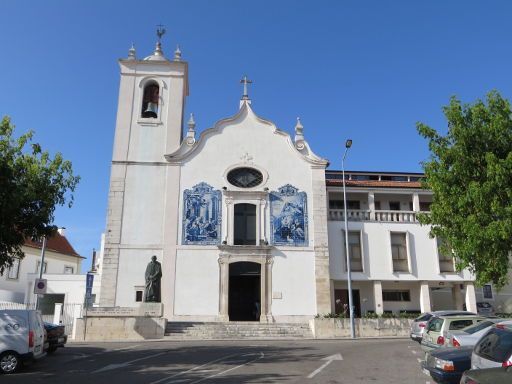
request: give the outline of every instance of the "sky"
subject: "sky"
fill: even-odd
[[[512,2],[459,0],[407,1],[262,0],[254,1],[217,0],[143,1],[0,0],[0,116],[10,115],[18,133],[35,130],[34,141],[53,154],[60,151],[81,178],[72,208],[57,207],[54,224],[66,227],[66,235],[80,255],[90,258],[93,248],[99,249],[101,234],[105,228],[110,166],[115,125],[119,80],[118,59],[125,57],[133,41],[140,59],[152,53],[156,40],[156,25],[163,24],[167,31],[162,41],[164,53],[170,58],[178,43],[189,66],[190,95],[186,102],[186,116],[193,111],[199,133],[237,112],[242,89],[239,79],[246,74],[253,82],[249,90],[254,112],[274,122],[282,130],[292,133],[298,116],[302,120],[306,139],[315,153],[330,160],[330,169],[340,169],[345,139],[354,140],[346,161],[346,169],[367,171],[422,172],[421,163],[429,157],[426,141],[416,132],[416,122],[423,122],[442,132],[447,128],[442,109],[453,95],[470,104],[496,88],[506,99],[512,96],[511,64],[512,54]],[[83,265],[84,272],[91,265],[88,259]]]

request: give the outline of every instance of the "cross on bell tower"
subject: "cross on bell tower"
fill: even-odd
[[[244,85],[243,88],[243,94],[241,100],[249,100],[248,91],[248,84],[254,83],[253,82],[253,81],[248,79],[247,76],[245,76],[239,81]]]

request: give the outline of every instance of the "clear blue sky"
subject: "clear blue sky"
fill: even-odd
[[[292,133],[297,115],[301,117],[307,139],[316,153],[330,160],[332,169],[339,169],[345,138],[352,138],[354,143],[347,161],[347,168],[352,170],[421,172],[420,162],[428,157],[426,143],[416,132],[415,123],[421,121],[441,130],[447,129],[441,109],[453,94],[468,103],[482,97],[491,89],[497,89],[506,97],[511,98],[512,1],[321,1],[209,1],[55,1],[0,0],[0,115],[11,115],[19,134],[33,128],[36,132],[35,140],[52,153],[59,151],[73,163],[75,172],[82,177],[72,209],[58,208],[55,224],[67,227],[67,236],[80,254],[89,257],[93,247],[99,248],[100,234],[104,231],[110,167],[119,81],[117,59],[126,56],[131,43],[135,43],[139,58],[150,54],[155,45],[155,24],[164,23],[168,31],[163,40],[164,51],[170,57],[178,42],[189,65],[190,94],[185,112],[194,112],[199,132],[236,112],[241,93],[240,78],[246,73],[254,82],[250,90],[254,109],[259,115],[275,122],[282,129]]]

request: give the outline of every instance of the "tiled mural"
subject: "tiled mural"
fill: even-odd
[[[307,197],[306,192],[298,192],[298,189],[288,184],[270,193],[271,227],[272,244],[277,245],[308,246],[308,229],[307,206]]]
[[[220,244],[221,228],[221,218],[222,214],[221,207],[221,194],[220,190],[216,190],[211,186],[206,183],[202,182],[192,188],[184,191],[183,237],[183,244],[212,245]]]

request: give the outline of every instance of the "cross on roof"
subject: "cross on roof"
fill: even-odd
[[[247,85],[252,83],[253,81],[248,79],[247,76],[244,76],[240,81],[240,83],[244,84],[242,99],[243,100],[247,100],[249,99],[248,94],[248,90]]]

